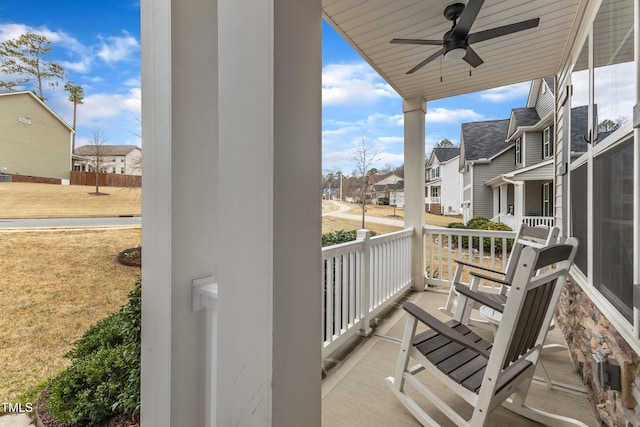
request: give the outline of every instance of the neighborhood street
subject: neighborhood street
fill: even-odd
[[[4,219],[0,220],[0,231],[11,231],[17,229],[30,228],[28,229],[36,228],[40,229],[45,228],[66,228],[107,227],[111,228],[116,227],[121,227],[128,228],[141,226],[141,217],[96,217],[74,218],[49,218],[27,219]]]

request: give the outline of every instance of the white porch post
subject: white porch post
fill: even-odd
[[[500,202],[499,211],[502,215],[506,215],[508,212],[508,185],[504,184],[506,185],[502,185],[499,187],[500,195]]]
[[[518,229],[523,220],[524,212],[524,182],[515,182],[514,189],[514,224]]]
[[[207,391],[206,331],[207,327],[207,312],[192,312],[192,279],[212,275],[216,272],[219,236],[217,232],[218,175],[215,167],[218,161],[217,58],[217,15],[215,2],[200,0],[179,3],[175,0],[143,0],[141,4],[142,74],[142,131],[145,150],[145,178],[143,184],[142,243],[144,247],[142,269],[142,345],[141,420],[143,426],[204,425],[211,402],[204,401]]]
[[[403,101],[404,123],[404,148],[405,170],[405,227],[412,227],[414,231],[412,242],[412,249],[411,272],[414,290],[423,290],[425,267],[423,235],[422,231],[425,221],[425,197],[424,193],[425,165],[425,125],[426,103],[422,98],[413,98]]]
[[[321,312],[321,50],[321,0],[235,0],[219,2],[219,130],[220,228],[219,299],[218,425],[320,426],[321,401]]]
[[[214,0],[141,0],[143,127],[145,146],[145,178],[143,186],[143,292],[141,417],[143,426],[205,426],[212,403],[205,400],[208,385],[206,375],[207,311],[192,312],[192,279],[213,275],[219,286],[217,357],[217,418],[210,425],[319,426],[321,401],[320,279],[321,73],[321,0],[240,0],[221,2]]]
[[[492,190],[493,211],[493,217],[495,217],[500,214],[500,194],[499,187],[493,187]]]

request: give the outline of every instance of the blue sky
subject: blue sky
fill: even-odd
[[[53,50],[49,58],[66,68],[66,80],[84,86],[85,103],[78,106],[76,146],[88,144],[95,131],[100,131],[110,144],[140,144],[140,53],[139,2],[135,0],[111,0],[38,2],[37,8],[16,0],[1,0],[0,5],[0,40],[12,39],[28,31],[45,35],[52,43]],[[401,99],[328,24],[323,23],[323,137],[323,171],[340,170],[349,175],[353,169],[351,158],[355,145],[363,139],[378,151],[380,160],[374,165],[379,168],[403,163],[403,133]],[[518,85],[431,102],[427,105],[426,128],[426,151],[443,138],[459,143],[461,122],[508,118],[511,108],[524,106],[530,83],[526,82]],[[72,107],[62,83],[56,88],[45,88],[46,103],[67,122],[72,123]]]

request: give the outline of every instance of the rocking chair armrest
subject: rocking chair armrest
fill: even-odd
[[[505,280],[490,276],[481,273],[475,272],[469,272],[469,275],[485,280],[500,284],[506,286],[511,286],[511,283]]]
[[[501,271],[496,270],[486,267],[474,263],[470,263],[462,260],[454,260],[455,263],[459,265],[464,266],[485,271],[492,273],[504,275],[505,273]]]
[[[467,286],[463,284],[458,283],[454,283],[455,290],[461,294],[493,309],[501,313],[504,311],[504,306],[496,301],[484,295],[484,293],[472,290]]]
[[[411,315],[421,322],[429,327],[434,331],[446,337],[459,344],[471,349],[477,353],[488,359],[490,354],[489,350],[481,347],[473,341],[431,315],[414,304],[408,302],[403,304],[403,308]]]

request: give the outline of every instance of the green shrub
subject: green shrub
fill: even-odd
[[[353,241],[357,239],[357,230],[353,230],[349,231],[340,230],[338,231],[326,233],[322,235],[322,247]],[[371,238],[377,234],[371,230]]]
[[[447,225],[448,228],[463,229],[494,230],[503,231],[512,231],[512,229],[505,224],[502,223],[492,222],[483,217],[474,217],[467,222],[466,226],[463,224],[458,222],[454,222]],[[482,238],[482,245],[485,250],[491,250],[491,239],[487,238]],[[472,247],[476,249],[480,248],[480,237],[472,237]],[[494,247],[496,252],[502,250],[502,239],[496,239]],[[468,248],[468,237],[464,236],[462,238],[462,248]],[[513,239],[507,239],[507,250],[511,250],[513,243]],[[458,243],[458,236],[452,236],[452,241],[456,246]]]
[[[133,417],[138,415],[140,406],[140,354],[141,300],[141,284],[139,279],[129,295],[129,302],[117,312],[97,323],[86,332],[66,356],[72,359],[72,364],[50,381],[49,409],[54,416],[67,423],[98,423],[118,414],[122,414]]]
[[[471,229],[482,229],[482,225],[490,221],[484,217],[478,216],[470,219],[466,224],[466,228]]]
[[[458,222],[452,222],[447,225],[447,228],[461,229],[465,229],[467,228],[464,223]],[[468,237],[466,236],[462,236],[462,247],[464,248],[468,248]],[[455,235],[454,234],[451,238],[454,245],[458,245],[458,240],[459,236]]]
[[[378,205],[382,205],[384,206],[389,205],[389,198],[387,197],[382,197],[378,198]]]
[[[481,225],[480,229],[484,230],[501,231],[512,231],[512,229],[504,223],[487,221]],[[502,239],[495,239],[495,251],[502,251]],[[483,246],[485,250],[490,250],[491,246],[491,242],[490,239],[483,239]],[[507,250],[510,251],[513,245],[514,239],[507,239]],[[475,241],[478,238],[474,238],[474,247],[480,247]]]

